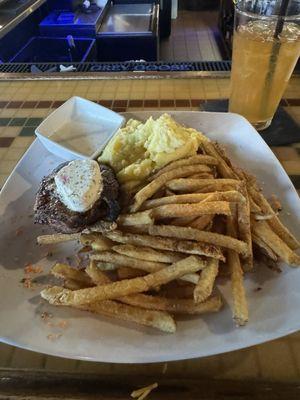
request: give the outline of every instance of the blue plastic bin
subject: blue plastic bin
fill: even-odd
[[[70,50],[68,44],[67,38],[32,37],[26,44],[10,61],[11,62],[37,63],[48,62],[76,62],[95,61],[97,58],[95,40],[86,38],[74,38],[75,48]]]

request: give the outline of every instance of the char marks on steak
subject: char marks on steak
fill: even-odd
[[[101,220],[108,221],[115,221],[119,215],[120,209],[118,201],[119,191],[119,185],[113,170],[108,166],[101,164],[100,167],[103,183],[103,189],[99,199],[95,203],[92,208],[85,212],[81,213],[70,210],[62,203],[56,190],[56,185],[54,180],[55,174],[69,162],[67,162],[60,165],[48,176],[43,179],[38,190],[34,207],[35,215],[35,223],[48,225],[58,232],[63,233],[74,233],[79,232],[91,225]]]

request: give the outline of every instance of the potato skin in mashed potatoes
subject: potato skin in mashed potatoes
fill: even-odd
[[[195,129],[187,128],[177,123],[169,114],[164,114],[155,121],[151,116],[145,123],[135,120],[129,120],[124,128],[120,129],[104,150],[98,161],[109,165],[116,171],[118,180],[122,183],[133,181],[142,181],[150,175],[155,170],[162,167],[170,162],[178,159],[195,155],[198,149],[200,141],[200,135]]]

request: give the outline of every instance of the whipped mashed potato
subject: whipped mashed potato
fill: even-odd
[[[133,181],[138,183],[148,177],[154,170],[162,167],[172,161],[182,158],[192,156],[196,154],[199,146],[201,137],[197,131],[193,129],[185,127],[179,124],[167,114],[163,114],[162,116],[155,120],[151,116],[145,123],[135,120],[129,120],[124,128],[121,128],[118,132],[105,148],[98,160],[111,166],[117,174],[118,180],[122,183]]]
[[[99,165],[95,160],[74,160],[58,171],[54,178],[56,189],[60,199],[69,210],[77,212],[84,212],[90,209],[99,198],[101,194],[103,186],[102,182],[102,178]]]

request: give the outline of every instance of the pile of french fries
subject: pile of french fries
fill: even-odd
[[[217,288],[218,277],[224,276],[231,280],[233,319],[239,327],[248,322],[248,309],[243,275],[253,269],[254,252],[273,262],[283,261],[292,266],[300,266],[300,257],[295,251],[300,245],[298,241],[279,219],[280,205],[272,206],[264,196],[254,177],[233,165],[222,149],[202,135],[198,155],[175,161],[157,171],[142,185],[123,188],[123,210],[117,222],[116,229],[103,232],[93,232],[68,235],[39,236],[38,243],[45,244],[78,239],[89,253],[89,265],[85,270],[76,269],[64,264],[55,264],[50,272],[64,281],[63,285],[50,287],[41,292],[42,297],[53,305],[68,306],[156,328],[162,331],[172,333],[176,331],[175,315],[180,314],[201,314],[220,311],[222,304],[222,299]]]

